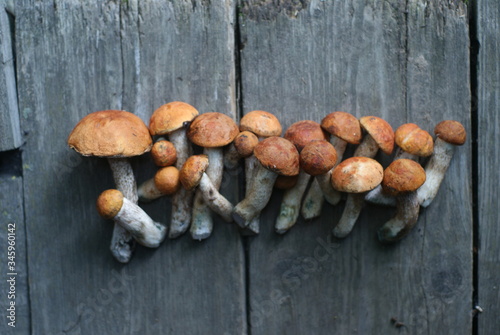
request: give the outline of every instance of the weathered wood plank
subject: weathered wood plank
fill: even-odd
[[[445,1],[434,4],[422,1],[333,1],[283,2],[281,7],[272,6],[271,2],[245,1],[239,18],[243,45],[242,56],[242,84],[244,113],[258,108],[275,113],[285,126],[302,119],[319,120],[333,110],[345,110],[358,116],[375,115],[385,118],[395,128],[405,122],[416,122],[429,131],[445,117],[459,119],[470,129],[467,18],[463,5],[450,5]],[[283,237],[272,232],[281,196],[277,193],[263,213],[261,234],[249,242],[250,323],[253,334],[285,333],[344,334],[376,334],[397,332],[391,317],[405,324],[403,329],[412,334],[448,333],[450,328],[461,334],[470,333],[472,324],[470,314],[472,292],[470,144],[458,151],[436,203],[423,212],[416,229],[404,240],[393,246],[381,246],[376,239],[376,229],[392,215],[392,211],[371,206],[366,208],[351,235],[343,241],[332,241],[331,230],[341,216],[343,204],[335,208],[325,205],[321,219],[308,222],[301,221]],[[386,165],[389,157],[378,155]],[[424,59],[428,67],[418,67]]]
[[[500,299],[500,248],[499,244],[500,234],[498,215],[500,211],[500,194],[498,188],[498,165],[500,158],[499,148],[495,145],[500,137],[499,121],[500,109],[500,39],[498,35],[498,28],[500,24],[500,4],[496,1],[477,1],[477,34],[479,45],[477,87],[477,126],[478,184],[478,209],[479,237],[478,260],[478,305],[484,309],[484,313],[478,315],[478,323],[479,333],[487,334],[497,332],[500,327],[500,322],[498,318],[500,311],[499,303]]]
[[[208,4],[204,1],[130,1],[61,1],[49,2],[23,1],[16,5],[16,31],[18,36],[20,108],[23,116],[22,127],[28,134],[23,156],[25,184],[25,208],[28,238],[33,332],[39,334],[110,334],[114,333],[209,334],[237,334],[246,332],[243,247],[236,229],[217,220],[214,235],[203,243],[195,242],[188,236],[172,241],[166,241],[157,251],[139,247],[130,264],[120,265],[113,260],[108,249],[112,227],[95,213],[94,202],[100,192],[113,186],[109,168],[104,160],[81,157],[66,148],[66,138],[78,120],[92,111],[110,108],[122,108],[137,113],[146,123],[155,108],[168,101],[183,100],[194,105],[202,112],[216,110],[235,115],[235,84],[232,23],[234,8],[232,0]],[[170,215],[168,198],[142,206],[154,219],[166,223]],[[132,160],[139,182],[153,175],[154,169],[148,156]]]

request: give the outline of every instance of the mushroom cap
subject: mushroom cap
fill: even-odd
[[[240,131],[249,131],[255,134],[260,137],[280,136],[282,132],[282,128],[280,123],[276,116],[268,112],[259,110],[255,110],[248,113],[243,116],[240,121]]]
[[[254,147],[258,144],[259,140],[257,136],[253,133],[249,131],[241,131],[235,138],[233,142],[236,149],[239,155],[244,158],[251,156],[253,153]]]
[[[360,124],[357,118],[351,114],[346,112],[336,111],[331,113],[324,117],[321,123],[321,127],[326,131],[332,135],[340,138],[348,143],[353,144],[360,144],[362,137],[362,133]]]
[[[93,156],[114,158],[138,156],[151,150],[152,144],[152,139],[146,126],[142,120],[137,116],[129,112],[117,110],[105,110],[91,113],[80,120],[70,134],[67,141],[70,148],[85,156]]]
[[[383,178],[383,167],[376,160],[365,157],[352,157],[345,160],[335,167],[332,173],[331,179],[332,185],[338,191],[350,193],[361,193],[369,191],[373,189],[381,183]]]
[[[403,193],[413,192],[421,186],[425,182],[426,178],[425,171],[420,164],[410,159],[397,159],[390,164],[384,171],[384,177],[382,183],[382,187],[385,193],[394,196]]]
[[[452,120],[445,120],[437,124],[434,130],[435,135],[439,138],[448,143],[455,145],[463,145],[466,140],[466,131],[464,127],[460,122]]]
[[[288,140],[294,144],[299,152],[310,142],[316,140],[329,140],[326,134],[318,123],[310,120],[304,120],[293,123],[287,130],[284,135],[284,138]]]
[[[431,155],[434,147],[433,140],[432,136],[426,131],[422,129],[417,125],[413,123],[408,123],[400,126],[395,132],[395,143],[404,151],[410,154],[415,155],[422,157],[426,157]]]
[[[169,166],[175,164],[177,157],[177,153],[175,147],[172,142],[165,140],[161,140],[154,143],[151,151],[151,155],[154,162],[157,166]]]
[[[224,146],[232,142],[239,132],[238,127],[232,118],[224,114],[216,112],[208,112],[210,113],[205,113],[198,116],[192,121],[187,131],[187,135],[191,142],[202,147],[209,148]]]
[[[158,170],[155,175],[154,178],[155,185],[160,192],[165,195],[169,195],[173,194],[178,191],[181,185],[180,180],[180,173],[178,169],[174,166],[167,166]]]
[[[269,137],[258,143],[254,149],[254,155],[264,167],[280,175],[291,176],[298,175],[299,171],[299,154],[295,146],[291,142],[284,138],[278,137]]]
[[[181,184],[188,190],[190,190],[198,186],[204,173],[208,167],[209,163],[208,156],[203,154],[199,155],[194,155],[189,157],[184,164],[181,169],[179,175]]]
[[[123,200],[124,196],[119,190],[113,189],[109,189],[102,192],[99,196],[96,202],[96,207],[98,212],[100,216],[106,219],[113,219],[118,213],[121,209],[123,204]]]
[[[279,176],[276,179],[274,184],[274,188],[282,190],[285,190],[290,189],[296,185],[298,180],[299,174],[292,176],[277,175]]]
[[[381,118],[374,116],[364,116],[366,117],[361,117],[359,121],[361,125],[366,132],[371,135],[379,147],[381,151],[388,155],[392,153],[394,146],[394,132],[392,128],[389,123]]]
[[[149,129],[151,135],[161,135],[168,134],[183,127],[194,119],[199,113],[193,106],[184,102],[174,101],[163,105],[156,109],[150,118]]]
[[[300,165],[303,170],[307,173],[313,176],[324,174],[331,170],[334,166],[337,160],[337,153],[334,147],[330,142],[323,140],[319,140],[317,141],[313,141],[306,145],[300,153]]]

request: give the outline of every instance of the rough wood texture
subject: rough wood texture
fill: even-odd
[[[242,72],[243,112],[260,109],[275,113],[286,128],[295,121],[308,118],[317,121],[331,111],[344,110],[359,116],[374,115],[383,117],[395,128],[406,122],[416,122],[425,130],[432,131],[435,124],[445,118],[458,119],[470,130],[470,102],[467,13],[464,5],[460,2],[411,0],[406,2],[395,1],[329,1],[283,2],[281,7],[272,6],[270,2],[244,1],[239,19],[242,41]],[[357,334],[390,334],[398,331],[392,317],[405,324],[399,331],[411,334],[446,333],[471,334],[472,268],[471,154],[470,141],[459,149],[434,204],[423,212],[415,230],[399,244],[383,247],[376,239],[376,230],[394,213],[386,208],[366,207],[350,237],[341,241],[331,240],[331,230],[341,216],[343,203],[335,208],[325,205],[321,219],[308,222],[301,221],[283,237],[273,233],[274,221],[278,214],[280,195],[276,193],[263,213],[261,235],[249,241],[249,274],[250,324],[252,334]],[[379,153],[378,157],[385,165],[391,159]]]
[[[478,216],[479,237],[478,260],[478,305],[483,308],[484,312],[478,315],[478,329],[480,334],[495,334],[500,328],[500,321],[498,317],[500,313],[500,232],[498,214],[500,210],[500,197],[498,176],[500,157],[500,150],[496,144],[500,137],[500,41],[498,30],[500,23],[500,5],[498,1],[488,0],[490,1],[477,1],[477,35],[480,46],[478,55],[477,100],[473,103],[477,107],[478,183]]]
[[[244,256],[240,238],[236,228],[217,219],[214,235],[204,243],[192,241],[188,235],[174,241],[167,241],[157,250],[138,247],[130,264],[121,265],[113,260],[108,249],[112,226],[97,215],[94,203],[100,192],[113,186],[110,169],[104,160],[81,157],[67,148],[66,138],[77,121],[92,111],[111,108],[128,110],[137,114],[146,122],[155,108],[168,101],[181,100],[191,103],[202,112],[219,111],[235,116],[234,33],[232,29],[234,9],[233,1],[207,3],[203,1],[44,1],[17,1],[16,14],[20,106],[23,130],[28,133],[23,153],[25,205],[29,252],[31,314],[33,334],[154,334],[242,334],[246,332],[245,313]],[[166,223],[170,216],[168,198],[143,206],[153,219]],[[147,155],[132,161],[140,183],[154,174],[153,164]]]

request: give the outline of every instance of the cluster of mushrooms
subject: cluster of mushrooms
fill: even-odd
[[[388,243],[397,241],[406,236],[418,220],[419,209],[429,205],[437,193],[453,154],[455,146],[464,144],[467,132],[459,122],[450,120],[440,122],[435,128],[435,142],[429,133],[412,123],[403,124],[394,132],[389,123],[379,117],[365,116],[358,119],[349,113],[337,111],[329,114],[319,123],[308,120],[296,122],[287,129],[283,137],[280,122],[273,114],[258,110],[247,113],[241,120],[239,126],[227,115],[215,112],[201,114],[192,106],[184,102],[175,101],[163,105],[154,112],[147,127],[140,118],[126,111],[108,110],[91,113],[82,119],[69,135],[68,145],[84,156],[107,157],[117,188],[104,191],[97,199],[97,210],[100,215],[115,222],[111,246],[112,255],[120,262],[129,262],[136,242],[151,248],[158,247],[167,235],[174,239],[189,229],[193,239],[201,240],[210,236],[213,228],[212,211],[228,222],[234,222],[248,234],[259,234],[259,214],[269,201],[273,188],[285,189],[280,211],[275,223],[276,232],[283,235],[297,222],[299,212],[307,220],[320,216],[324,201],[336,206],[347,193],[343,216],[333,229],[333,236],[344,239],[351,231],[359,216],[365,202],[396,207],[395,216],[379,228],[378,237],[381,242]],[[234,170],[240,167],[241,159],[245,169],[245,197],[235,206],[219,192],[224,169]],[[149,151],[158,169],[154,177],[137,186],[132,169],[126,158],[141,155]],[[154,221],[137,203],[155,200],[163,196],[171,196],[172,214],[169,226]],[[374,158],[379,150],[389,156],[397,146],[393,162],[385,169]],[[342,159],[348,144],[357,146],[351,158]],[[193,154],[193,145],[203,148],[203,154]],[[426,163],[424,169],[419,160]]]

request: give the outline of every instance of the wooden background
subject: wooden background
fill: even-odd
[[[42,1],[1,1],[0,16],[0,152],[0,274],[0,334],[453,334],[497,334],[500,327],[500,233],[497,216],[500,205],[498,167],[500,84],[500,6],[497,1],[421,0],[260,0],[188,0]],[[324,207],[322,217],[307,223],[302,220],[283,237],[272,231],[282,195],[276,191],[263,214],[260,236],[243,238],[235,225],[226,224],[216,217],[214,235],[200,243],[185,235],[154,250],[138,247],[130,264],[123,265],[114,261],[108,249],[112,226],[97,215],[94,205],[99,192],[114,186],[106,160],[81,157],[66,146],[67,136],[79,119],[91,112],[108,108],[130,110],[146,121],[159,105],[174,100],[187,101],[201,112],[221,111],[237,119],[251,110],[262,109],[276,114],[285,127],[304,118],[319,121],[330,111],[343,110],[358,116],[374,115],[383,117],[394,127],[413,121],[429,132],[443,119],[456,119],[464,124],[469,134],[467,143],[458,149],[435,202],[421,213],[417,228],[405,239],[392,247],[378,244],[375,232],[393,213],[390,209],[367,206],[350,237],[342,241],[333,240],[330,232],[342,213],[343,204]],[[16,329],[7,326],[7,225],[16,222]],[[222,191],[235,203],[242,191],[241,173],[225,173]],[[156,220],[168,223],[170,203],[168,197],[142,207]],[[139,183],[151,177],[156,169],[147,155],[131,160]],[[391,158],[381,154],[377,157],[386,165]],[[405,325],[398,328],[393,319]]]

